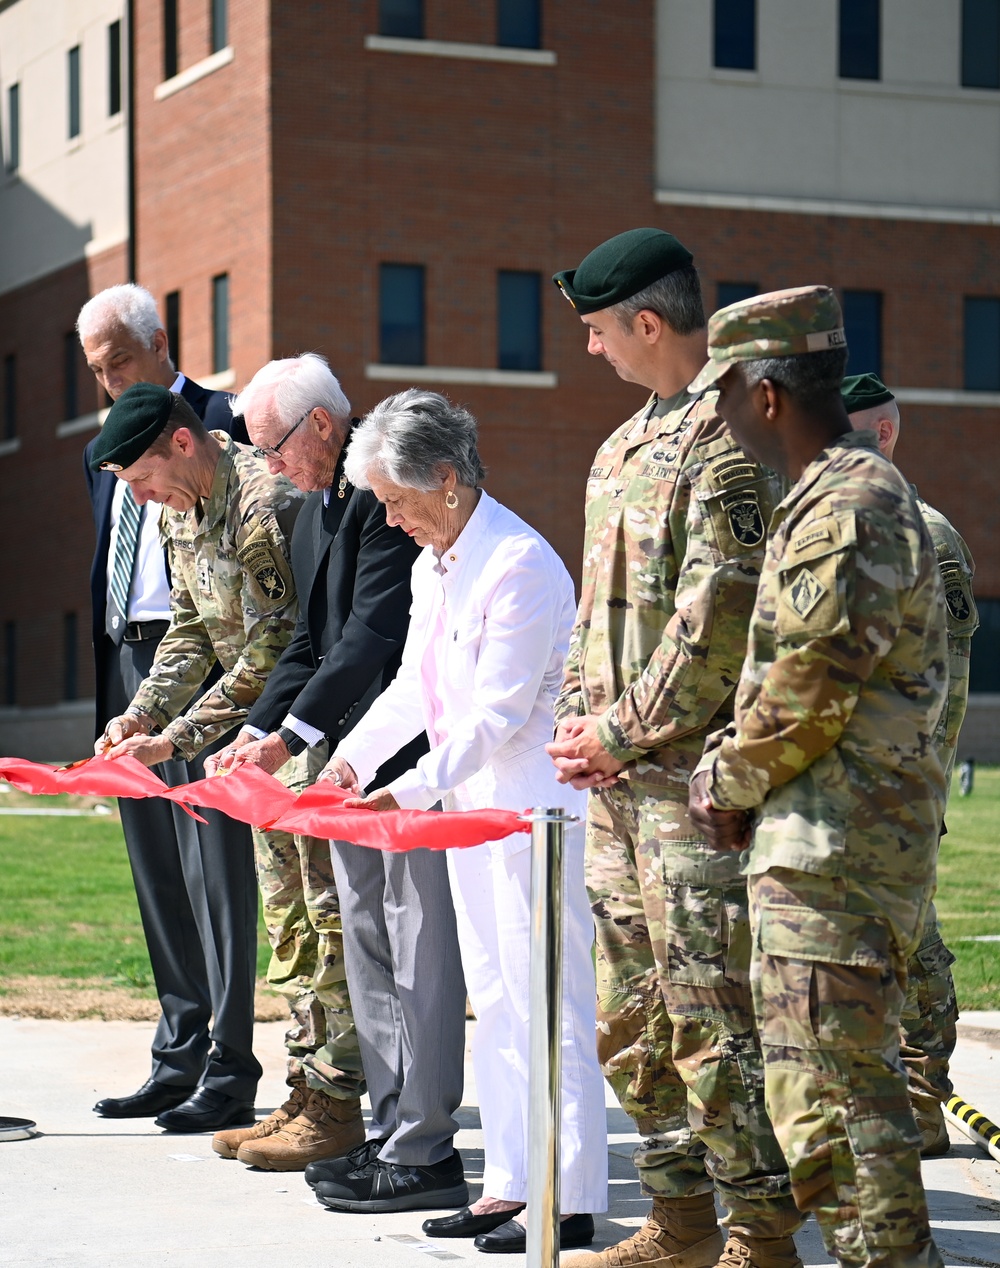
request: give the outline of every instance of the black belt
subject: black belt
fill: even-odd
[[[123,641],[131,643],[163,638],[169,626],[169,621],[159,621],[137,622],[126,623]]]

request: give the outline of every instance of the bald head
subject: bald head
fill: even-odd
[[[880,450],[888,459],[893,460],[894,449],[899,435],[900,419],[898,407],[895,400],[890,400],[869,408],[847,414],[853,430],[871,430],[876,433]]]

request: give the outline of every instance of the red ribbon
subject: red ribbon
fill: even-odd
[[[422,848],[437,849],[469,847],[532,829],[516,812],[503,810],[444,812],[406,810],[377,812],[362,808],[345,809],[343,804],[350,794],[328,780],[309,787],[298,796],[255,765],[240,766],[231,773],[169,788],[153,771],[128,754],[110,761],[98,756],[62,769],[15,758],[0,759],[0,777],[23,791],[34,794],[72,793],[82,795],[142,798],[159,795],[177,803],[196,818],[188,803],[218,810],[254,826],[343,841],[393,852]]]

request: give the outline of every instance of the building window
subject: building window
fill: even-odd
[[[215,53],[226,47],[228,40],[228,7],[227,0],[210,0],[210,32],[211,52]]]
[[[995,89],[1000,88],[1000,0],[962,0],[962,51],[961,82],[964,87]]]
[[[176,0],[163,0],[163,78],[168,79],[173,78],[179,72],[179,61],[178,9]]]
[[[3,437],[6,441],[17,437],[17,360],[15,354],[8,354],[4,359],[3,398]]]
[[[756,0],[714,0],[714,66],[718,68],[756,70]]]
[[[78,624],[76,612],[64,614],[64,647],[63,651],[64,671],[63,698],[67,701],[75,701],[78,697],[78,658],[77,654],[78,638],[77,630]]]
[[[539,371],[542,363],[541,318],[541,275],[536,272],[500,270],[498,274],[497,306],[498,354],[497,365],[501,370]]]
[[[964,303],[964,388],[971,391],[1000,391],[1000,298],[966,297]]]
[[[108,113],[110,118],[121,112],[122,104],[122,67],[121,44],[121,22],[116,20],[108,26]]]
[[[848,365],[851,374],[867,373],[882,374],[882,293],[871,291],[844,291],[842,299],[842,304],[848,352]]]
[[[379,35],[408,38],[423,38],[423,0],[379,0]]]
[[[64,390],[63,419],[68,420],[76,419],[79,413],[78,380],[78,352],[79,346],[78,336],[74,330],[64,335]]]
[[[424,268],[420,265],[384,264],[380,265],[379,288],[380,360],[383,364],[425,365]]]
[[[497,45],[524,48],[539,48],[541,40],[541,23],[540,0],[497,0]]]
[[[747,282],[718,282],[717,287],[717,308],[721,309],[731,304],[739,302],[753,296],[760,294],[759,283]]]
[[[15,621],[5,621],[4,626],[4,701],[7,706],[16,706],[17,694],[17,630]]]
[[[20,121],[19,84],[15,83],[9,86],[8,91],[6,170],[12,174],[18,170],[20,159]]]
[[[229,275],[224,273],[212,278],[212,353],[213,373],[220,373],[230,367],[230,342],[229,319],[230,314]]]
[[[839,0],[839,77],[849,79],[880,80],[880,15],[881,0]]]
[[[180,364],[179,354],[180,340],[180,291],[174,291],[167,294],[165,298],[165,332],[167,336],[168,348],[168,355],[172,360],[175,367]]]
[[[970,669],[970,693],[1000,693],[1000,599],[985,599],[977,596],[975,601],[981,624],[972,639]]]
[[[71,140],[81,134],[81,94],[80,71],[80,46],[75,46],[68,51],[68,135]]]

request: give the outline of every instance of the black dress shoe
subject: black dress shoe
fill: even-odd
[[[376,1159],[386,1140],[380,1139],[366,1141],[350,1150],[347,1154],[334,1158],[315,1160],[307,1164],[304,1173],[304,1179],[310,1187],[315,1188],[317,1184],[336,1181],[349,1172],[361,1169]]]
[[[427,1236],[443,1238],[456,1237],[472,1237],[489,1232],[508,1222],[520,1211],[525,1208],[522,1206],[492,1213],[476,1215],[467,1207],[449,1216],[429,1219],[422,1224],[422,1230]]]
[[[254,1104],[207,1087],[198,1087],[184,1102],[158,1116],[155,1120],[156,1125],[169,1131],[180,1132],[214,1132],[230,1126],[242,1124],[252,1125],[254,1118]]]
[[[111,1097],[100,1100],[93,1108],[96,1114],[109,1118],[153,1117],[186,1101],[195,1089],[191,1087],[180,1087],[163,1084],[150,1078],[137,1092],[129,1096],[118,1098]]]
[[[486,1253],[515,1253],[524,1254],[526,1250],[526,1230],[512,1218],[491,1232],[482,1234],[476,1237],[474,1244],[477,1249]],[[559,1250],[591,1245],[595,1234],[594,1220],[592,1214],[573,1214],[560,1222]]]

